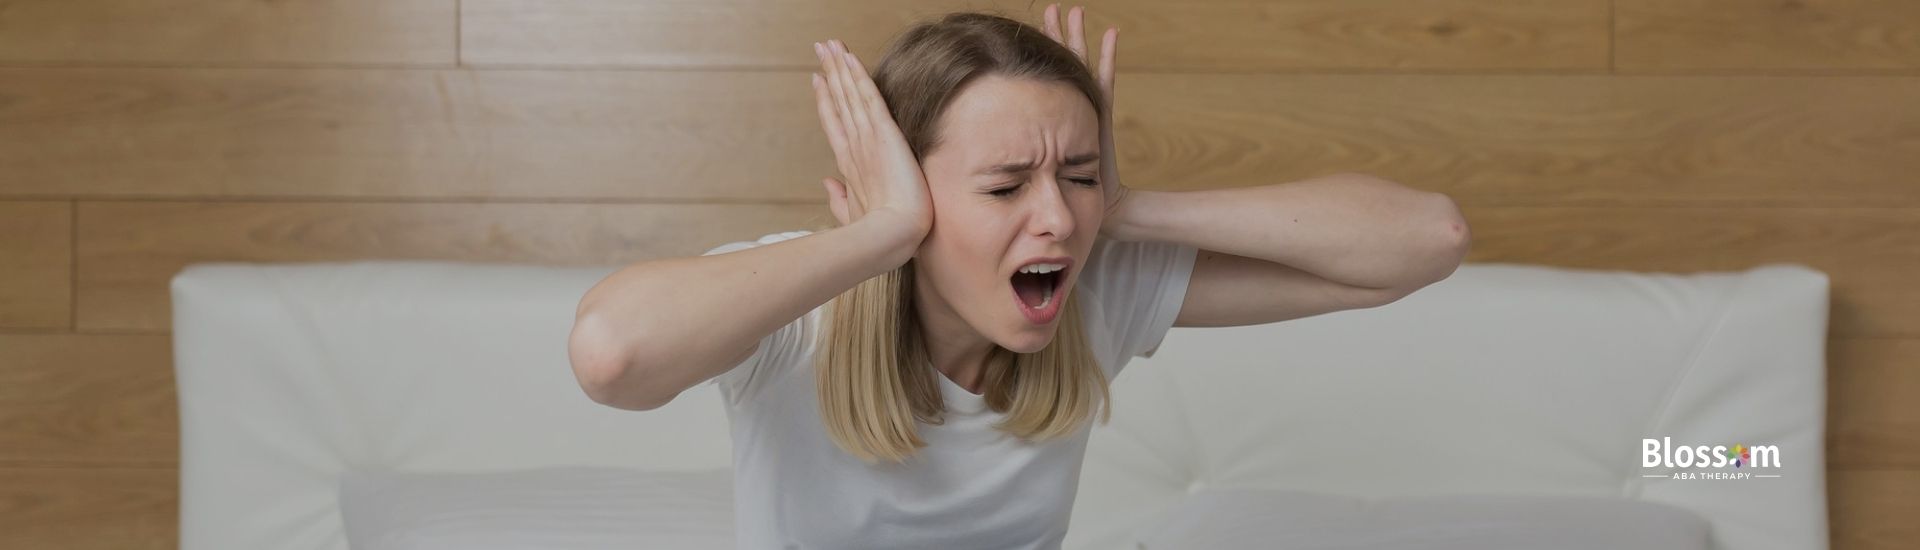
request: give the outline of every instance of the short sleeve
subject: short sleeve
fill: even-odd
[[[809,355],[814,332],[819,323],[821,310],[816,308],[762,338],[751,355],[740,364],[712,378],[707,382],[718,385],[729,404],[737,404],[756,393],[782,370],[797,364]],[[755,241],[730,242],[706,251],[702,256],[731,253],[806,235],[811,231],[795,231],[767,235]]]
[[[1081,275],[1079,284],[1089,288],[1099,305],[1106,332],[1118,348],[1121,362],[1130,357],[1152,357],[1177,317],[1184,300],[1198,252],[1197,248],[1177,243],[1154,241],[1122,241],[1099,237],[1089,258],[1089,266]]]

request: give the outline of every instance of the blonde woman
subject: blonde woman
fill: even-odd
[[[1106,421],[1109,382],[1133,356],[1151,356],[1168,328],[1258,324],[1389,303],[1453,273],[1467,250],[1467,227],[1451,199],[1371,177],[1343,174],[1278,185],[1183,192],[1129,191],[1119,179],[1111,121],[1117,29],[1105,32],[1096,71],[1089,68],[1080,7],[1067,12],[1063,34],[1058,5],[1045,9],[1045,30],[993,15],[961,13],[911,27],[892,43],[872,73],[836,39],[815,45],[822,69],[812,80],[819,114],[842,176],[823,181],[838,227],[778,234],[716,248],[703,256],[636,263],[611,275],[585,294],[569,346],[575,373],[593,401],[624,409],[653,410],[699,382],[715,383],[727,402],[734,444],[737,541],[740,548],[1057,548],[1064,538],[1092,420]]]

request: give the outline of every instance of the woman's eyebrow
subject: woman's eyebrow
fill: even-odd
[[[1020,173],[1033,169],[1037,163],[1036,161],[1020,161],[1016,162],[1005,163],[989,167],[979,172],[980,175],[994,175]],[[1080,166],[1098,161],[1100,156],[1098,152],[1092,152],[1069,156],[1063,161],[1063,166]]]

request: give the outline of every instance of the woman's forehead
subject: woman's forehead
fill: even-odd
[[[969,164],[1054,160],[1098,150],[1098,120],[1089,100],[1068,84],[990,76],[968,86],[950,106],[944,117],[942,143]]]

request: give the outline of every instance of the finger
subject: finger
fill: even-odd
[[[1087,60],[1083,24],[1084,20],[1083,7],[1075,6],[1069,11],[1067,30],[1068,34],[1067,45],[1080,59],[1084,64]]]
[[[836,110],[837,108],[831,96],[824,78],[815,72],[812,77],[812,86],[816,99],[816,106],[823,129],[827,136],[836,159],[836,165],[845,173],[849,165],[847,151],[847,138]]]
[[[859,136],[859,128],[853,125],[852,112],[853,111],[843,79],[843,57],[839,54],[836,41],[830,39],[823,43],[822,61],[824,68],[823,76],[833,99],[844,130],[850,140],[857,140]]]
[[[831,60],[830,46],[825,43],[816,43],[816,48],[823,66],[820,86],[825,96],[823,101],[829,106],[823,112],[823,124],[831,124],[830,139],[837,135],[839,140],[836,151],[836,161],[843,175],[856,178],[856,166],[851,161],[858,141],[846,112],[847,107],[838,90],[834,74],[835,68]]]
[[[883,124],[892,120],[884,99],[865,67],[859,60],[856,55],[849,53],[848,58],[852,75],[856,82],[861,103],[865,105],[870,121]]]
[[[836,121],[850,144],[855,136],[854,132],[858,129],[849,126],[850,120],[847,114],[848,108],[840,91],[838,76],[838,67],[834,60],[837,56],[832,51],[831,41],[823,43],[817,43],[816,47],[822,66],[822,76],[823,84],[834,110]]]
[[[1044,20],[1043,32],[1051,38],[1057,41],[1063,41],[1059,27],[1058,3],[1051,4],[1045,9],[1043,18]]]
[[[839,91],[842,103],[847,109],[846,115],[851,124],[851,135],[857,147],[864,147],[871,134],[871,129],[866,110],[858,102],[856,94],[858,89],[848,63],[849,53],[845,50],[844,43],[833,39],[831,57],[835,65]]]
[[[847,129],[849,145],[850,172],[845,175],[856,180],[848,190],[851,218],[856,220],[863,215],[865,198],[874,183],[864,171],[868,167],[863,164],[870,154],[871,126],[868,122],[865,109],[861,108],[856,96],[857,87],[853,83],[844,43],[837,39],[828,41],[828,56],[834,67],[833,81],[842,110],[842,119]]]
[[[823,179],[823,185],[826,189],[829,197],[829,205],[832,213],[842,226],[849,224],[847,199],[844,184],[833,178],[828,177]]]
[[[1101,58],[1098,70],[1099,83],[1111,103],[1114,87],[1114,80],[1116,69],[1117,28],[1109,28],[1104,35],[1101,48]]]

